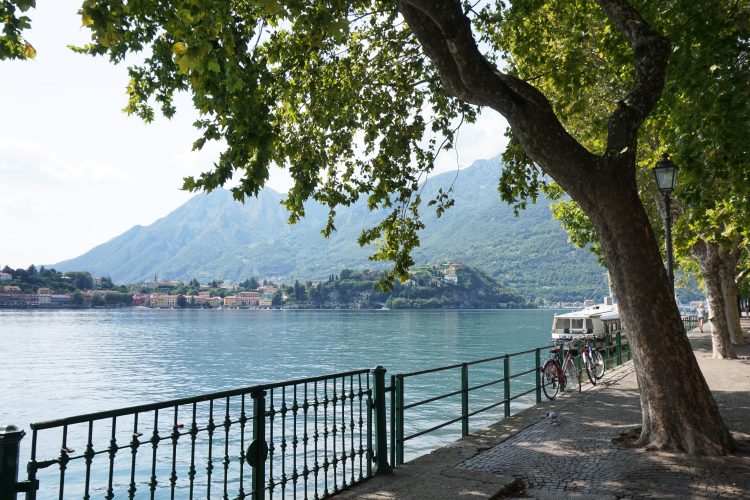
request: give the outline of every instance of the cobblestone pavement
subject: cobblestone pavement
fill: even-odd
[[[587,392],[556,412],[558,417],[547,417],[492,448],[461,463],[456,467],[484,473],[493,473],[523,478],[528,484],[527,496],[548,498],[575,496],[629,498],[750,498],[750,455],[741,454],[725,457],[701,457],[617,447],[611,439],[640,425],[640,405],[633,369],[632,364],[622,368],[617,379]],[[745,423],[750,416],[745,412]]]

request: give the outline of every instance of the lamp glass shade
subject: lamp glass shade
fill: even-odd
[[[666,193],[673,191],[676,183],[677,167],[673,162],[666,158],[662,158],[657,164],[654,170],[657,186],[660,191]]]

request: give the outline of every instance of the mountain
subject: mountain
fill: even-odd
[[[109,276],[116,282],[133,282],[151,278],[188,280],[195,277],[201,281],[216,279],[238,282],[252,276],[307,280],[326,277],[344,268],[357,269],[379,267],[367,259],[374,248],[360,248],[356,241],[361,231],[376,224],[380,214],[370,212],[363,202],[339,210],[335,222],[338,230],[327,240],[320,233],[328,216],[326,208],[316,203],[306,204],[306,218],[294,225],[287,224],[287,213],[280,203],[283,195],[266,188],[258,197],[239,204],[226,189],[199,194],[163,218],[146,227],[137,226],[80,256],[54,265],[57,270],[86,270],[96,275]],[[571,300],[601,297],[606,291],[605,271],[588,251],[572,248],[559,223],[551,217],[547,200],[542,198],[515,218],[512,208],[500,201],[496,188],[501,167],[498,160],[482,160],[461,171],[437,175],[426,182],[422,198],[426,200],[441,187],[453,186],[455,205],[437,219],[431,209],[424,209],[426,228],[420,233],[421,245],[414,253],[416,263],[457,262],[476,267],[530,299]]]

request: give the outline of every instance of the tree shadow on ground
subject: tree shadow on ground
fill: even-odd
[[[558,411],[555,418],[545,418],[489,450],[467,461],[458,467],[524,478],[532,489],[563,495],[577,493],[599,496],[653,497],[666,498],[745,496],[750,492],[750,457],[744,451],[723,457],[705,457],[676,453],[630,448],[618,445],[612,439],[641,426],[640,398],[636,389],[619,388],[615,390],[595,390],[571,399],[570,404]],[[723,415],[732,431],[739,431],[740,443],[746,445],[750,424],[740,415],[747,415],[750,410],[750,395],[745,392],[718,391],[714,393]]]

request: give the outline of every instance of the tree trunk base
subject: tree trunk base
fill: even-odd
[[[682,452],[693,455],[716,456],[724,456],[737,449],[737,444],[730,434],[725,444],[721,444],[722,439],[717,439],[717,437],[705,436],[695,432],[686,432],[675,435],[668,435],[667,433],[654,431],[649,432],[641,429],[640,436],[633,442],[632,447],[641,448],[652,451]]]

